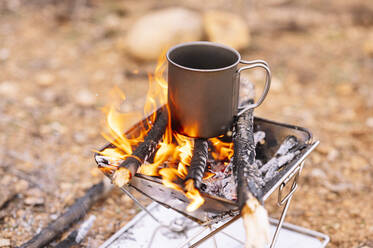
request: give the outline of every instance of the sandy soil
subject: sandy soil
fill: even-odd
[[[79,6],[72,12],[64,5],[45,0],[27,4],[0,4],[0,197],[10,199],[0,210],[0,239],[10,239],[12,246],[20,245],[57,216],[92,184],[101,180],[103,175],[94,167],[93,150],[106,143],[99,133],[103,130],[104,115],[98,109],[109,102],[109,91],[116,85],[127,92],[129,108],[141,109],[147,87],[147,72],[152,71],[155,64],[135,61],[128,57],[123,47],[123,36],[133,19],[152,8],[176,3],[169,1],[159,4],[146,1],[106,2],[92,1],[92,6]],[[273,85],[267,100],[255,115],[310,128],[321,144],[308,160],[302,174],[301,185],[290,208],[287,221],[328,234],[331,238],[330,247],[373,247],[373,203],[372,199],[373,159],[371,155],[373,146],[373,17],[373,8],[364,1],[327,1],[288,1],[272,0],[265,4],[253,3],[249,11],[252,34],[252,44],[243,54],[243,58],[263,58],[269,62],[273,72]],[[84,247],[96,247],[132,218],[139,211],[127,197],[115,189],[106,200],[96,204],[91,212],[98,217],[95,225],[84,242]],[[273,217],[279,214],[274,197],[266,205]],[[199,10],[198,1],[187,1],[187,5]],[[261,76],[254,73],[248,76],[255,79]],[[130,73],[136,69],[141,72],[137,75]]]

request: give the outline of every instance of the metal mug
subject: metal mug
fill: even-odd
[[[226,133],[230,128],[235,117],[240,115],[247,110],[258,107],[264,100],[269,90],[271,81],[271,73],[268,65],[265,61],[259,60],[247,61],[241,60],[240,54],[234,49],[217,43],[209,42],[187,42],[175,46],[169,49],[167,53],[168,67],[168,104],[170,109],[172,129],[184,135],[195,138],[207,138],[219,136]],[[266,74],[266,79],[263,93],[256,103],[245,105],[239,109],[238,105],[239,97],[239,91],[240,73],[245,70],[253,68],[261,68],[265,70]],[[245,64],[245,66],[238,68],[239,63]]]

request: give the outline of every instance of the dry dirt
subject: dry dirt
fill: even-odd
[[[73,9],[60,2],[44,0],[24,2],[12,0],[0,2],[0,199],[9,199],[0,209],[0,239],[9,239],[12,246],[20,245],[57,216],[92,184],[101,180],[103,175],[94,167],[93,150],[106,143],[99,133],[103,130],[104,116],[99,109],[110,101],[109,92],[116,84],[127,93],[130,108],[141,109],[147,87],[147,72],[152,71],[155,64],[135,61],[128,57],[123,47],[123,37],[133,19],[154,8],[176,4],[172,0],[160,4],[155,1],[88,1],[91,5],[85,6],[85,1],[76,1]],[[328,234],[332,238],[329,247],[373,247],[373,167],[372,149],[373,144],[373,5],[363,1],[322,1],[272,0],[264,4],[252,3],[248,9],[252,33],[251,47],[243,52],[243,58],[262,58],[268,61],[273,71],[273,86],[265,103],[257,110],[256,115],[309,128],[322,143],[307,161],[301,179],[301,185],[290,208],[287,221]],[[95,224],[84,243],[84,247],[97,247],[134,216],[139,210],[118,190],[114,190],[107,199],[95,205],[90,213],[97,215]],[[278,216],[274,198],[266,204],[272,216]],[[186,5],[195,9],[207,8],[212,6],[199,6],[201,2],[190,0]],[[224,6],[224,1],[218,1],[215,6]],[[139,75],[132,74],[133,70],[139,70]],[[258,74],[250,74],[255,79]]]

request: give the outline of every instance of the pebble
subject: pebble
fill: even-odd
[[[81,89],[83,90],[78,91],[76,95],[75,94],[75,99],[78,104],[84,107],[89,107],[94,106],[96,102],[96,98],[94,94],[90,91],[86,89]]]
[[[0,50],[0,60],[4,61],[8,59],[10,55],[10,53],[8,49],[4,48],[3,48],[1,49]]]
[[[44,203],[44,199],[40,197],[27,197],[24,201],[25,204],[28,205],[43,205]]]
[[[10,247],[11,243],[9,239],[6,239],[0,238],[0,247]]]
[[[82,144],[86,143],[88,139],[88,135],[83,131],[78,131],[74,133],[73,138],[74,136],[74,141],[75,141],[80,144]]]
[[[27,191],[27,196],[38,197],[42,197],[43,195],[43,191],[42,191],[38,188],[31,188],[31,189]]]
[[[328,161],[334,161],[340,156],[340,152],[336,149],[333,149],[329,152],[328,153],[327,157]]]
[[[336,91],[338,95],[343,96],[348,96],[353,94],[354,92],[354,88],[352,84],[350,83],[341,83],[336,86]]]
[[[29,107],[36,107],[38,106],[40,102],[34,97],[30,96],[26,96],[24,99],[24,104]]]
[[[368,117],[370,118],[367,118],[365,123],[366,125],[367,126],[371,128],[373,128],[373,117]]]
[[[125,40],[125,46],[130,54],[136,58],[142,60],[156,60],[164,49],[180,43],[199,40],[202,38],[203,31],[201,18],[199,14],[190,10],[178,7],[154,11],[142,17],[134,23],[129,30]]]
[[[283,84],[281,80],[280,79],[276,77],[272,77],[271,82],[270,90],[274,92],[281,92],[283,88]]]
[[[369,57],[373,57],[373,33],[370,33],[372,34],[365,36],[367,37],[365,41],[364,41],[362,45],[362,49],[365,55]]]
[[[15,191],[21,193],[28,189],[29,185],[30,184],[26,181],[22,179],[20,180],[14,185]]]
[[[248,47],[250,43],[250,33],[247,21],[238,15],[229,12],[213,10],[205,12],[203,16],[203,24],[208,40],[215,42],[221,43],[234,48],[240,50],[244,49]]]
[[[44,72],[39,74],[38,74],[36,78],[38,85],[46,87],[52,85],[54,83],[55,79],[54,75],[50,73]]]
[[[18,93],[19,87],[14,82],[10,81],[5,81],[0,84],[0,94],[6,96],[14,96]]]

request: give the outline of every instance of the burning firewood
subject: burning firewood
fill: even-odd
[[[246,232],[246,248],[263,248],[269,242],[269,224],[267,212],[261,203],[261,191],[260,189],[263,185],[263,181],[256,163],[255,162],[255,144],[253,130],[253,110],[248,110],[239,117],[236,123],[233,138],[234,148],[235,150],[233,158],[233,170],[235,178],[237,182],[237,197]]]
[[[166,128],[168,124],[168,112],[166,108],[164,108],[157,115],[153,125],[149,131],[146,135],[143,142],[136,148],[132,155],[126,158],[119,166],[118,170],[114,173],[113,177],[113,181],[119,188],[129,183],[131,179],[135,174],[138,169],[141,165],[155,150],[160,140],[165,132]]]
[[[190,212],[198,208],[198,207],[204,203],[203,197],[201,197],[200,193],[202,181],[204,174],[208,157],[208,143],[207,139],[196,139],[194,143],[193,156],[189,168],[188,173],[185,179],[185,185],[186,195],[191,201],[186,210]]]
[[[185,180],[185,181],[192,180],[195,188],[200,190],[201,189],[201,185],[205,170],[208,157],[208,141],[205,139],[196,139],[194,143],[193,155],[186,179]]]

